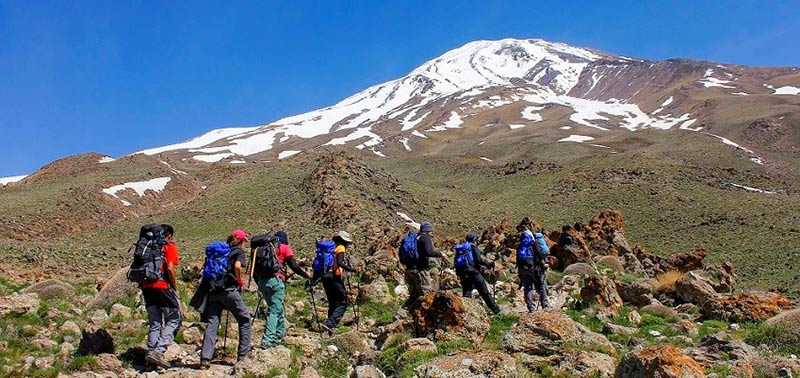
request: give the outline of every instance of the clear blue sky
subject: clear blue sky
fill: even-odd
[[[0,129],[3,147],[0,153],[0,177],[30,173],[53,160],[82,152],[102,152],[115,157],[142,149],[182,141],[218,127],[259,125],[283,117],[330,105],[366,87],[404,75],[423,62],[470,41],[479,39],[540,38],[652,60],[681,57],[749,65],[800,66],[800,2],[791,1],[629,1],[607,4],[597,1],[358,1],[354,2],[290,1],[0,1]]]

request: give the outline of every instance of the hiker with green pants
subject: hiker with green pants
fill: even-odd
[[[276,274],[271,277],[264,277],[258,280],[258,284],[259,290],[266,300],[268,308],[265,328],[261,343],[261,348],[270,348],[281,344],[286,333],[285,324],[285,307],[284,302],[285,290],[286,272],[285,267],[287,266],[292,269],[295,273],[309,280],[313,277],[299,267],[294,258],[294,254],[288,242],[288,237],[285,231],[281,230],[274,233],[275,238],[279,240],[279,246],[275,254],[282,268]]]

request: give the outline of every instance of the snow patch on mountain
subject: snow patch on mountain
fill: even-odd
[[[278,154],[278,159],[284,159],[289,157],[301,153],[299,152],[303,152],[300,150],[286,150],[288,151],[283,151]]]
[[[542,106],[528,106],[522,110],[521,115],[522,118],[528,120],[535,122],[539,122],[543,120],[543,117],[537,112],[545,108]]]
[[[113,158],[108,156],[104,156],[98,160],[98,163],[103,164],[112,162],[116,160],[116,159]]]
[[[204,162],[211,163],[217,162],[234,155],[233,153],[229,153],[225,152],[227,153],[212,154],[206,155],[198,155],[192,156],[192,159]]]
[[[774,95],[800,95],[800,88],[795,87],[791,86],[784,86],[777,88],[767,84],[764,84],[767,88],[772,89]]]
[[[765,164],[762,158],[755,154],[755,152],[740,145],[728,139],[721,136],[705,132],[702,133],[711,136],[720,140],[725,144],[747,153],[747,154],[751,155],[750,160],[760,165]]]
[[[560,142],[574,142],[581,143],[589,141],[596,139],[594,138],[589,136],[575,135],[571,135],[568,137],[563,138],[557,141]]]
[[[225,138],[258,129],[258,127],[247,127],[243,128],[225,128],[212,130],[198,137],[189,140],[185,142],[144,150],[133,154],[140,153],[148,155],[153,155],[167,151],[183,149],[200,148],[208,145]]]
[[[734,183],[726,183],[729,185],[738,188],[743,189],[747,191],[760,193],[767,194],[775,194],[776,192],[747,186]]]
[[[463,121],[459,115],[455,112],[451,112],[451,114],[447,121],[446,121],[440,125],[433,126],[433,127],[426,130],[425,131],[431,132],[444,131],[448,129],[455,128],[460,128],[463,123]]]
[[[697,82],[704,85],[703,86],[707,88],[716,87],[732,89],[736,88],[735,86],[731,86],[725,85],[731,83],[731,81],[727,80],[720,79],[713,77],[714,71],[713,69],[708,69],[705,73],[705,77]]]
[[[103,189],[101,190],[105,193],[116,198],[120,198],[116,195],[121,191],[132,189],[141,197],[149,190],[156,192],[162,192],[165,188],[172,178],[168,176],[144,181],[124,183],[122,184]]]
[[[22,180],[29,175],[16,175],[18,176],[14,176],[4,177],[0,178],[0,185],[4,186],[9,184],[18,182]]]

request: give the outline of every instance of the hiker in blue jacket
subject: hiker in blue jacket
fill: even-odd
[[[472,233],[466,236],[466,243],[457,246],[454,261],[456,272],[461,284],[463,297],[472,297],[473,288],[477,289],[482,299],[494,314],[499,314],[501,310],[488,290],[486,282],[479,268],[481,266],[494,270],[494,262],[490,263],[482,259],[479,247],[477,245],[478,239],[478,235]],[[458,248],[463,245],[465,248]]]
[[[520,241],[517,251],[517,265],[520,284],[524,291],[524,296],[527,308],[529,312],[533,312],[536,304],[534,300],[533,291],[535,289],[539,297],[539,301],[542,309],[546,310],[550,308],[548,299],[546,277],[547,268],[546,253],[541,251],[540,247],[528,225],[524,223],[517,227],[520,232]]]

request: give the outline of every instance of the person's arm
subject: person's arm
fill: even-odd
[[[344,257],[344,253],[338,253],[336,256],[338,266],[349,272],[354,273],[356,272],[356,268],[355,270],[352,266],[351,267]]]
[[[172,243],[168,243],[163,249],[165,256],[164,274],[167,281],[173,289],[177,290],[177,282],[176,265],[179,263],[177,246]]]
[[[289,256],[284,259],[284,261],[289,268],[297,274],[307,279],[311,279],[313,277],[310,275],[305,271],[301,268],[299,266],[293,256]]]
[[[482,258],[479,247],[473,244],[472,248],[473,260],[475,264],[480,266],[484,266],[488,268],[492,268],[494,263],[490,263],[483,259]]]
[[[244,267],[243,269],[244,252],[240,250],[240,252],[234,264],[234,272],[237,283],[240,288],[243,288],[244,284]]]
[[[422,251],[425,257],[438,257],[440,258],[443,257],[441,253],[437,251],[435,251],[433,246],[432,239],[429,235],[424,235],[424,237],[421,237]]]

